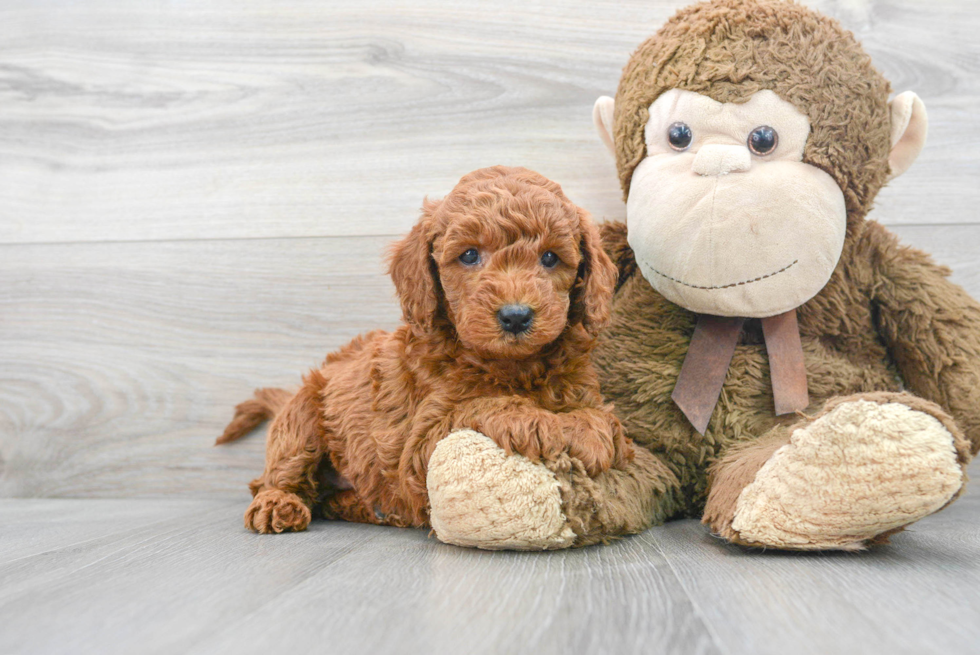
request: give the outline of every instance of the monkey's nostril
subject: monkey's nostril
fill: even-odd
[[[521,304],[513,304],[502,307],[497,314],[498,321],[504,331],[515,334],[519,334],[528,330],[533,322],[534,312],[529,306]]]

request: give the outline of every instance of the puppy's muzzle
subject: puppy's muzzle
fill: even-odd
[[[527,331],[532,325],[534,316],[534,312],[529,306],[521,304],[513,304],[502,307],[497,314],[498,321],[504,331],[517,335]]]

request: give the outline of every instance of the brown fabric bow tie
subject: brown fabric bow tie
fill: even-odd
[[[717,402],[745,320],[739,317],[724,317],[700,314],[690,345],[671,397],[700,434],[704,434]],[[809,403],[805,366],[796,313],[794,309],[787,312],[761,320],[769,361],[776,415],[782,415],[805,409]]]

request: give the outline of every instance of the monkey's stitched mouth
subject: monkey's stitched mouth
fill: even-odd
[[[726,289],[751,284],[774,276],[786,271],[798,263],[797,259],[782,268],[767,274],[751,279],[723,285],[713,286],[701,286],[688,283],[665,274],[644,263],[645,268],[664,278],[687,287],[702,290],[717,290]]]

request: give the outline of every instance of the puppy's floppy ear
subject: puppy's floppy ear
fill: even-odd
[[[580,322],[587,331],[594,337],[605,327],[610,318],[612,297],[617,279],[617,268],[603,249],[599,231],[585,210],[578,209],[581,234],[580,246],[582,257],[575,286],[572,291],[569,318],[571,322]]]
[[[432,243],[434,239],[432,214],[440,204],[426,199],[423,205],[422,216],[406,237],[391,247],[389,258],[389,271],[399,296],[404,319],[416,332],[428,332],[432,330],[439,307],[440,292],[437,266],[432,256]]]

